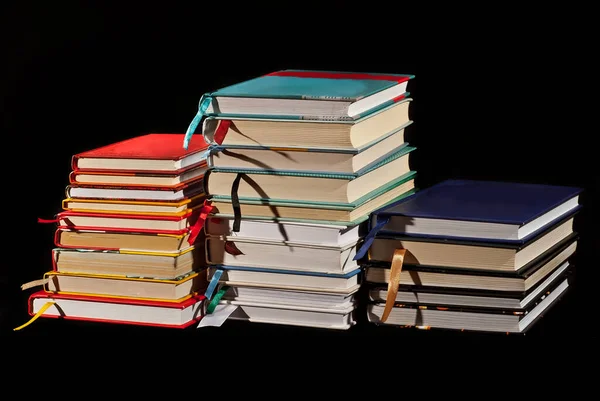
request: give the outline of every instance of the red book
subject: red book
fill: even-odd
[[[133,298],[119,298],[94,296],[90,295],[56,294],[49,293],[42,290],[34,293],[29,297],[28,308],[29,315],[36,317],[29,322],[38,317],[61,318],[72,320],[92,321],[99,322],[177,328],[185,328],[199,321],[203,314],[203,304],[205,297],[199,294],[180,302],[142,300]]]
[[[199,221],[204,209],[200,205],[180,213],[169,215],[136,214],[118,213],[102,213],[71,211],[65,211],[61,212],[56,215],[56,220],[59,229],[90,230],[107,230],[129,232],[134,231],[138,232],[155,233],[177,235],[184,234],[197,223],[203,226],[204,221],[204,217]]]
[[[182,148],[184,134],[170,133],[152,133],[135,137],[76,154],[72,158],[72,171],[99,172],[113,171],[164,174],[179,174],[206,163],[206,157],[208,145],[200,135],[193,137],[187,149]]]

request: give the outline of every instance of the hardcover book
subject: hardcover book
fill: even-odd
[[[216,217],[239,219],[243,218],[262,219],[281,222],[286,221],[293,221],[322,224],[347,225],[355,225],[367,220],[372,211],[410,195],[416,190],[414,180],[417,172],[412,171],[406,174],[351,203],[341,202],[317,202],[268,200],[256,198],[252,199],[239,199],[239,206],[234,205],[231,196],[211,196],[211,203],[213,207],[211,214]]]
[[[570,265],[570,258],[575,254],[578,244],[576,236],[562,241],[533,260],[517,272],[492,272],[484,270],[470,269],[464,269],[442,266],[426,266],[407,263],[402,266],[398,282],[399,291],[407,291],[424,292],[435,290],[458,294],[483,294],[501,297],[525,297],[538,285],[552,275],[568,269]],[[365,281],[373,286],[388,285],[392,276],[391,264],[387,262],[368,262],[362,265],[365,273]]]
[[[203,178],[207,170],[207,162],[203,161],[200,165],[194,167],[177,174],[147,173],[119,171],[109,172],[74,170],[69,174],[69,183],[72,185],[86,185],[99,186],[104,185],[108,187],[145,187],[176,188],[180,186],[197,180]]]
[[[216,265],[207,267],[208,279],[211,283],[215,281],[222,285],[280,289],[347,294],[356,293],[361,283],[361,275],[362,269],[358,268],[345,273],[332,273],[306,272],[295,270],[272,269],[261,267],[235,266]]]
[[[234,188],[239,199],[254,199],[266,200],[342,203],[352,203],[400,178],[407,178],[412,173],[410,168],[409,157],[415,147],[406,146],[359,174],[325,174],[313,172],[289,172],[258,170],[211,169],[206,178],[206,185],[205,192],[209,197],[218,196],[230,196]]]
[[[354,270],[359,266],[353,257],[356,252],[357,242],[346,244],[342,246],[327,246],[319,244],[294,243],[278,241],[270,241],[258,238],[245,238],[234,236],[207,236],[205,240],[206,260],[208,265],[249,266],[262,267],[274,269],[332,273],[342,273]],[[235,253],[229,250],[230,246],[235,246]]]
[[[157,215],[170,215],[185,212],[204,202],[205,198],[202,186],[200,186],[200,194],[174,201],[153,201],[113,199],[79,198],[65,198],[62,202],[62,209],[68,211],[102,213],[115,213]]]
[[[422,305],[407,303],[395,303],[390,312],[387,320],[382,319],[385,309],[385,303],[372,303],[367,306],[367,318],[371,323],[408,327],[485,332],[514,333],[524,333],[548,310],[552,307],[555,303],[569,288],[569,278],[564,278],[555,286],[537,297],[535,301],[530,302],[526,307],[517,309],[507,309],[454,306]]]
[[[304,120],[280,118],[262,118],[258,117],[248,118],[214,115],[208,116],[203,120],[202,133],[206,142],[214,146],[222,146],[228,148],[264,147],[269,148],[288,148],[296,150],[316,150],[349,153],[358,153],[368,147],[396,133],[404,137],[403,129],[412,124],[409,112],[412,99],[406,97],[356,120],[343,121],[331,120]]]
[[[208,159],[209,167],[224,170],[254,170],[300,172],[311,172],[327,174],[333,174],[360,175],[375,165],[409,144],[405,140],[404,127],[374,142],[352,151],[328,148],[269,147],[254,145],[229,147],[221,146],[214,146]]]
[[[406,250],[404,264],[411,265],[448,267],[476,271],[499,272],[518,272],[523,270],[534,260],[549,250],[561,243],[577,237],[577,233],[573,229],[574,215],[570,215],[546,230],[528,239],[526,243],[512,244],[463,240],[441,240],[426,238],[388,236],[379,236],[374,239],[368,250],[367,261],[390,263],[397,248]]]
[[[85,274],[160,279],[172,280],[190,273],[203,270],[206,266],[203,247],[192,247],[181,251],[172,253],[162,252],[134,251],[118,250],[120,251],[57,248],[52,249],[52,270],[59,273]]]
[[[523,243],[529,237],[543,230],[560,218],[580,208],[579,199],[582,189],[575,187],[522,183],[473,180],[446,180],[416,193],[412,196],[373,213],[370,226],[385,235],[421,236],[445,239],[450,238],[472,238],[478,240],[484,240]]]
[[[117,185],[87,184],[79,183],[67,185],[65,189],[66,198],[75,199],[118,200],[159,202],[176,202],[204,194],[204,174],[201,177],[172,186],[138,185]]]
[[[145,300],[158,300],[178,302],[182,302],[196,294],[203,292],[206,288],[207,282],[206,271],[190,273],[174,279],[155,279],[105,275],[100,275],[77,273],[63,273],[52,271],[45,273],[44,291],[54,294],[63,294],[90,295],[100,297],[116,297],[133,298]]]
[[[104,172],[111,171],[147,173],[159,174],[163,173],[180,174],[195,166],[199,166],[206,162],[206,153],[208,146],[202,136],[194,137],[186,150],[182,149],[181,144],[184,138],[184,134],[160,133],[152,133],[131,138],[79,153],[72,157],[72,170],[89,172],[94,171]]]
[[[347,72],[292,70],[283,70],[274,72],[204,94],[199,101],[198,112],[188,128],[184,142],[184,148],[188,148],[188,141],[205,115],[213,115],[237,117],[260,117],[291,118],[311,120],[355,120],[406,97],[409,81],[414,75],[404,74],[351,73]]]
[[[52,294],[42,290],[32,294],[29,298],[28,305],[28,311],[31,316],[49,318],[60,318],[68,320],[74,320],[121,324],[127,324],[173,328],[185,328],[199,321],[203,317],[205,296],[197,294],[181,302],[173,302],[158,300],[141,300],[133,298],[105,297],[99,297],[87,295],[63,294]]]

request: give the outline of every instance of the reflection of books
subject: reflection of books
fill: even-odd
[[[33,316],[39,313],[41,317],[54,318],[63,318],[69,320],[77,320],[124,324],[156,326],[175,328],[185,328],[199,321],[203,314],[203,305],[205,297],[201,295],[195,295],[181,302],[170,302],[155,300],[151,301],[128,298],[97,297],[86,295],[62,294],[51,294],[44,291],[38,291],[29,297],[29,314]]]

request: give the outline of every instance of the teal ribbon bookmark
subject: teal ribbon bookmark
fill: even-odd
[[[210,281],[204,294],[207,300],[211,298],[213,293],[216,288],[221,277],[223,273],[223,270],[219,269],[214,272],[213,276]]]
[[[183,146],[184,149],[187,149],[192,136],[205,114],[208,107],[211,103],[213,97],[209,94],[204,94],[200,99],[199,104],[198,111],[196,115],[193,119],[188,128],[185,134]]]
[[[229,286],[223,286],[217,293],[207,307],[206,312],[206,314],[212,314],[219,303],[219,302],[222,297],[227,291],[229,288]]]

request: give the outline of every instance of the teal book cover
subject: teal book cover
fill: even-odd
[[[191,137],[205,116],[240,116],[246,118],[267,117],[308,120],[355,120],[364,117],[385,105],[407,98],[408,81],[415,77],[410,74],[391,74],[327,71],[291,70],[273,72],[203,94],[199,102],[198,111],[187,129],[183,146],[187,149]]]
[[[414,77],[413,75],[399,74],[353,73],[346,72],[324,71],[290,70],[284,70],[271,73],[211,92],[213,97],[253,97],[299,99],[315,99],[328,100],[355,101],[406,81]]]
[[[323,178],[338,179],[352,180],[368,173],[416,150],[417,148],[406,143],[398,149],[396,149],[391,153],[387,154],[354,173],[335,173],[315,171],[298,170],[294,171],[288,170],[285,171],[260,168],[252,169],[224,168],[219,168],[213,167],[209,170],[213,173],[217,172],[235,174],[239,173],[254,174],[264,174],[288,176],[297,176]]]

